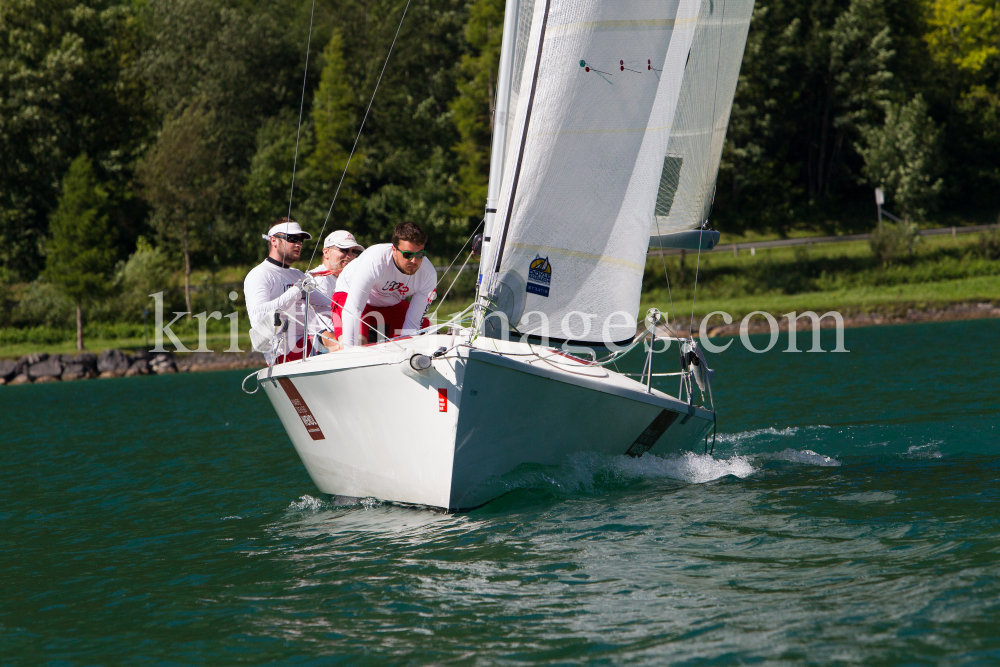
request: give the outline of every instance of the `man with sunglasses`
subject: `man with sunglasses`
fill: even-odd
[[[298,223],[288,218],[279,218],[270,227],[268,233],[262,236],[269,242],[269,254],[261,264],[251,270],[245,278],[244,289],[251,329],[251,338],[255,348],[265,353],[269,362],[280,363],[308,356],[316,345],[321,344],[330,352],[343,348],[332,336],[333,324],[329,317],[328,298],[315,289],[315,280],[290,265],[300,259],[304,241],[312,238],[310,234],[302,231]],[[282,336],[284,340],[275,359],[270,358],[272,343],[275,336]],[[302,325],[305,320],[307,297],[309,306],[308,337]],[[282,335],[281,328],[287,321],[288,331]]]
[[[364,247],[358,244],[354,236],[345,230],[337,230],[328,235],[324,242],[322,261],[320,265],[307,273],[314,278],[318,292],[329,301],[336,291],[337,280],[346,266],[364,251]]]
[[[430,261],[425,258],[426,233],[414,222],[404,222],[395,227],[391,243],[371,246],[345,268],[338,281],[332,304],[334,334],[345,346],[367,343],[371,329],[384,324],[384,334],[389,337],[411,334],[429,324],[424,315],[437,282],[436,271]]]

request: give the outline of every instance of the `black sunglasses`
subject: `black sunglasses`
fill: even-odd
[[[310,237],[304,234],[299,234],[287,235],[283,233],[277,233],[273,235],[274,237],[288,242],[294,244],[301,244]]]
[[[333,246],[341,252],[345,254],[350,255],[356,258],[363,252],[355,248],[344,249],[336,246]]]

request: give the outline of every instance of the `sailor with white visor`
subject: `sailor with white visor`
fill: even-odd
[[[269,364],[295,360],[311,354],[315,350],[332,351],[342,349],[332,336],[333,327],[330,318],[330,298],[318,292],[313,278],[292,267],[292,263],[300,259],[304,241],[312,238],[311,234],[303,231],[297,222],[284,217],[276,220],[262,237],[269,242],[269,254],[262,263],[251,270],[245,278],[244,288],[251,328],[250,335],[254,348],[264,353]],[[305,325],[307,302],[309,322]]]
[[[337,279],[346,266],[364,251],[364,247],[359,244],[351,233],[345,230],[336,230],[327,236],[324,242],[322,263],[307,273],[315,279],[317,289],[327,300],[328,307],[336,290]]]

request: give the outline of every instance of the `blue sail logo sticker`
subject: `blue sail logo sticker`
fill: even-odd
[[[552,269],[547,256],[543,258],[536,254],[536,258],[530,263],[526,288],[527,293],[548,297],[550,288]]]

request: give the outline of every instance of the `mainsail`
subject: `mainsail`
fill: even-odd
[[[510,72],[509,106],[506,112],[502,157],[495,140],[492,169],[503,167],[493,224],[488,223],[481,290],[519,333],[592,343],[632,339],[649,236],[658,214],[669,219],[672,212],[657,206],[663,198],[665,170],[677,183],[670,194],[674,208],[688,197],[687,172],[695,169],[714,184],[719,159],[683,158],[721,149],[725,119],[717,142],[709,129],[706,150],[695,119],[707,84],[715,87],[717,77],[699,59],[688,73],[689,58],[701,53],[697,40],[710,41],[713,20],[720,34],[731,21],[721,17],[721,2],[752,4],[752,0],[690,0],[621,2],[582,2],[578,0],[521,0],[515,30],[504,29]],[[692,117],[685,125],[695,131],[687,144],[673,142],[673,129],[690,105]],[[733,91],[720,89],[717,107],[728,115]],[[733,49],[727,46],[718,52],[731,59]],[[743,46],[741,41],[735,67],[737,74]],[[680,160],[666,160],[672,148]],[[712,111],[700,123],[711,125]],[[491,173],[491,188],[496,186],[496,173]]]

